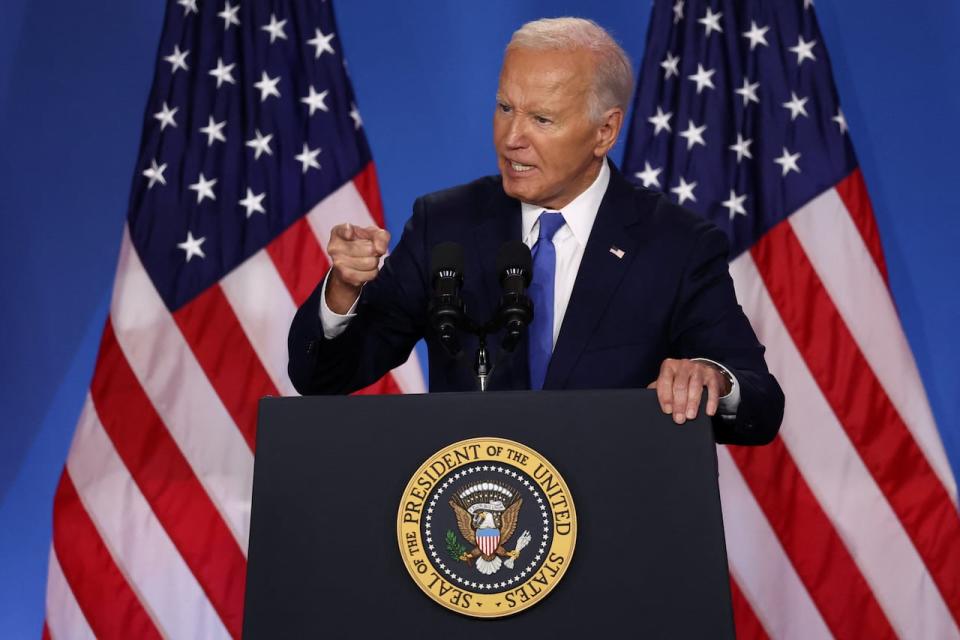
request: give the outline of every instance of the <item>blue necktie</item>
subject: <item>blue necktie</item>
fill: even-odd
[[[534,390],[542,389],[553,348],[554,312],[554,297],[556,262],[556,251],[552,240],[555,234],[566,222],[560,212],[543,211],[539,218],[539,232],[538,239],[532,250],[533,262],[533,277],[528,291],[534,307],[534,317],[529,329],[529,350],[530,388]]]

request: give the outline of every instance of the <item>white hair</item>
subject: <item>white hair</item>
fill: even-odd
[[[539,50],[559,50],[564,51],[587,50],[595,57],[596,71],[592,83],[592,89],[588,98],[588,108],[592,120],[599,121],[605,110],[618,106],[626,113],[633,89],[633,73],[630,61],[625,52],[607,31],[591,20],[572,17],[542,19],[526,23],[514,32],[505,50],[520,48]]]

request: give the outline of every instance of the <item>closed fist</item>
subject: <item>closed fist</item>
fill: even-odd
[[[333,227],[327,249],[331,260],[331,270],[326,289],[326,302],[329,308],[336,313],[345,314],[356,300],[363,285],[376,277],[379,271],[380,260],[387,252],[390,239],[389,231],[373,226],[360,227],[347,223]]]

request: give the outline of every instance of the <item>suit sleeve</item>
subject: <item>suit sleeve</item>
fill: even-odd
[[[325,339],[319,313],[323,279],[308,299],[297,311],[288,335],[288,373],[297,391],[304,395],[323,394],[346,394],[366,387],[406,360],[418,340],[424,336],[428,298],[428,283],[425,246],[426,204],[421,198],[415,203],[413,216],[409,220],[393,253],[388,257],[376,278],[365,286],[357,306],[357,313],[343,333],[332,339]]]
[[[735,375],[740,385],[741,399],[735,419],[715,417],[713,423],[717,442],[739,444],[766,444],[774,438],[782,421],[784,398],[781,388],[768,369],[764,357],[764,347],[759,342],[746,316],[737,302],[733,282],[728,269],[729,248],[726,237],[718,228],[705,223],[688,257],[671,322],[671,351],[681,358],[705,357],[721,363]]]

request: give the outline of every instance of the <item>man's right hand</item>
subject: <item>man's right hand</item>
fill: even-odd
[[[360,227],[346,223],[333,227],[327,249],[330,257],[332,266],[325,293],[325,300],[331,311],[343,315],[347,313],[357,299],[364,284],[374,279],[379,271],[380,260],[387,253],[390,237],[389,232],[376,226]]]

